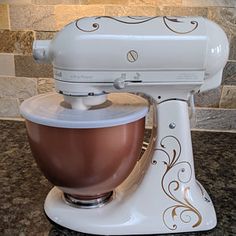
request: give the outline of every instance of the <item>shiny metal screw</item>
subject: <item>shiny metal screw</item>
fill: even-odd
[[[138,58],[138,53],[134,50],[130,50],[127,54],[127,58],[129,62],[135,62]]]
[[[176,126],[177,125],[173,122],[169,124],[169,128],[172,129],[174,129]]]

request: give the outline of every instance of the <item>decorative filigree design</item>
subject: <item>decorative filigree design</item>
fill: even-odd
[[[176,230],[178,226],[176,222],[177,218],[183,223],[191,223],[193,228],[194,228],[200,225],[202,221],[202,217],[198,210],[190,203],[189,196],[189,192],[190,188],[186,184],[190,182],[192,177],[192,168],[190,163],[186,161],[179,161],[181,153],[181,145],[179,141],[176,137],[172,136],[165,136],[160,142],[160,148],[156,149],[156,150],[164,153],[167,160],[163,162],[166,168],[161,180],[161,185],[164,192],[167,196],[175,202],[175,204],[167,208],[163,213],[163,221],[167,228],[171,230]],[[176,147],[172,149],[167,146],[168,142]],[[169,180],[168,176],[171,172],[171,180]],[[157,163],[155,160],[151,163],[155,165]],[[171,226],[171,221],[173,223]],[[173,177],[176,175],[176,178]],[[193,220],[196,218],[196,221]]]
[[[195,30],[198,26],[198,22],[196,21],[190,21],[190,24],[194,25],[193,26],[193,28],[187,31],[182,32],[172,28],[168,23],[169,22],[179,23],[183,23],[185,22],[178,20],[180,19],[174,18],[170,18],[166,16],[164,16],[163,19],[165,26],[170,30],[175,33],[180,34],[186,34],[191,32]]]
[[[101,17],[96,17],[95,20],[98,19],[104,18],[111,19],[124,24],[129,24],[133,25],[137,24],[141,24],[152,20],[158,18],[158,16],[152,17],[141,17],[127,16],[128,21],[123,20],[115,18],[116,17],[106,16],[99,16]]]
[[[78,18],[75,22],[75,26],[80,30],[84,32],[93,32],[99,29],[99,24],[95,22],[95,23],[92,24],[92,28],[90,29],[84,29],[79,26],[79,23],[81,19],[83,19],[85,18],[80,18],[79,20]]]
[[[158,17],[159,16],[153,17],[137,17],[127,16],[126,18],[130,20],[131,21],[127,21],[115,18],[116,17],[106,16],[98,16],[100,17],[95,17],[94,20],[98,20],[104,18],[110,19],[116,21],[120,23],[129,24],[133,25],[138,24],[144,23],[154,19]],[[91,29],[85,29],[80,27],[82,26],[79,26],[79,21],[85,18],[81,18],[75,21],[75,23],[76,27],[80,30],[84,32],[93,32],[99,29],[100,25],[96,22],[93,23]]]
[[[154,19],[159,18],[159,16],[151,17],[143,17],[127,16],[126,19],[128,20],[122,20],[125,18],[117,18],[109,16],[101,16],[93,18],[95,21],[101,19],[105,18],[108,19],[113,20],[120,23],[131,25],[135,25],[145,23]],[[190,25],[191,23],[193,26],[193,28],[188,31],[183,31],[185,32],[178,31],[172,27],[170,25],[168,22],[177,23],[186,23],[183,21],[178,20],[180,19],[174,18],[170,18],[166,16],[164,16],[163,19],[163,21],[166,27],[173,32],[179,34],[186,34],[191,32],[195,30],[198,26],[198,22],[196,21],[190,21]],[[84,32],[92,32],[97,31],[100,27],[100,25],[96,22],[92,23],[91,28],[89,29],[82,28],[79,24],[80,20],[85,18],[81,18],[75,21],[75,26],[80,30]]]

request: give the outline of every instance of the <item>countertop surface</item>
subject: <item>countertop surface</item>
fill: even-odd
[[[38,169],[32,156],[27,140],[26,130],[23,122],[13,121],[0,121],[0,196],[0,235],[7,235],[11,236],[18,235],[22,236],[27,235],[48,235],[52,236],[61,235],[65,236],[74,235],[86,235],[88,234],[77,233],[52,224],[48,220],[44,214],[43,205],[44,200],[52,185],[46,180]],[[212,235],[217,236],[236,235],[236,158],[236,133],[196,132],[192,132],[195,167],[197,179],[202,183],[210,195],[214,203],[217,214],[218,222],[217,227],[210,231],[206,232],[179,234],[180,235]]]

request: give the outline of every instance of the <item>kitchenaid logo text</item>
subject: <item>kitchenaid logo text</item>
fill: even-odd
[[[90,80],[94,78],[94,76],[92,75],[83,75],[71,72],[63,71],[64,72],[60,71],[56,71],[55,69],[54,74],[54,78],[57,79],[62,80],[64,78],[65,80],[65,78],[69,79],[68,78],[72,80]]]
[[[93,76],[87,75],[71,75],[70,78],[75,79],[88,79],[86,80],[91,79],[93,78]]]

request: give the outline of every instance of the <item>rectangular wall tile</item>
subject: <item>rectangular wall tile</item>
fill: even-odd
[[[86,1],[81,1],[81,3],[88,4],[97,4],[104,5],[108,5],[113,4],[120,5],[124,4],[122,5],[127,5],[127,0],[84,0]]]
[[[48,31],[36,31],[35,34],[35,38],[38,40],[49,40],[53,39],[56,34],[56,32]]]
[[[48,78],[53,77],[52,66],[51,64],[40,64],[36,63],[32,56],[29,56],[15,55],[14,59],[15,59],[15,72],[17,77],[44,77]]]
[[[234,62],[228,62],[225,67],[224,70],[223,75],[223,79],[222,84],[227,85],[236,85],[236,61]]]
[[[182,4],[182,0],[167,0],[169,1],[165,0],[156,0],[155,2],[156,6],[174,6],[178,7],[176,6],[181,6]]]
[[[45,5],[50,5],[65,4],[75,4],[80,2],[80,0],[31,0],[32,2],[32,4]]]
[[[37,79],[32,78],[16,77],[2,77],[4,76],[0,77],[0,99],[4,97],[18,98],[22,100],[28,98],[37,94]]]
[[[9,25],[8,10],[8,6],[5,4],[0,4],[0,29],[9,29]]]
[[[38,5],[31,5],[27,4],[29,5],[10,5],[10,7],[9,11],[10,15],[11,29],[16,30],[31,30],[54,31],[56,25],[54,13],[54,6]]]
[[[222,94],[220,102],[220,106],[221,108],[225,108],[236,109],[236,86],[224,86],[222,92]],[[236,121],[236,116],[235,119]]]
[[[55,83],[53,78],[38,78],[38,83],[37,87],[38,91],[39,94],[51,92],[54,92],[55,90]]]
[[[157,2],[157,0],[129,0],[129,5],[134,6],[143,5],[141,6],[146,6],[150,5],[155,6]]]
[[[0,30],[0,53],[4,52],[5,53],[27,54],[30,54],[32,51],[32,45],[34,38],[34,33],[31,31],[16,31],[4,30]]]
[[[133,6],[137,5],[141,5],[145,6],[149,5],[161,7],[166,6],[181,6],[182,4],[182,0],[167,0],[169,1],[165,0],[129,0],[129,5],[133,5]]]
[[[17,5],[24,4],[31,4],[31,0],[1,0],[1,3],[10,4],[19,4]]]
[[[235,25],[236,19],[236,9],[234,8],[215,7],[211,7],[213,8],[209,8],[208,13],[208,18],[213,21],[220,25],[223,29],[227,35],[230,40],[235,34],[236,36],[236,23]]]
[[[230,50],[229,59],[231,60],[235,60],[236,62],[236,31],[234,36],[233,33],[230,37],[229,42],[230,40]]]
[[[163,7],[158,13],[158,15],[176,16],[200,16],[207,17],[208,13],[208,9],[207,8],[197,7]]]
[[[128,16],[126,15],[133,16],[155,16],[156,14],[156,8],[151,6],[144,6],[146,7],[138,6],[106,6],[105,9],[105,13],[106,15],[117,16]]]
[[[15,75],[15,71],[14,56],[13,54],[6,54],[0,53],[0,76],[2,75],[9,76],[13,76]]]
[[[198,107],[209,107],[218,108],[219,106],[221,96],[221,92],[222,88],[220,87],[218,87],[218,88],[207,91],[199,94],[195,94],[194,99],[195,97],[195,106]]]
[[[19,106],[19,100],[16,98],[0,98],[0,117],[20,117]]]
[[[236,118],[235,120],[236,114],[236,109],[217,109],[203,108],[199,108],[197,109],[196,110],[196,124],[191,128],[204,129],[223,130],[223,131],[230,130],[236,130]]]
[[[61,29],[63,27],[67,24],[79,18],[81,18],[87,16],[97,16],[104,15],[104,6],[94,5],[63,5],[59,5],[55,6],[55,11],[56,23],[57,29]]]
[[[234,0],[183,0],[182,2],[183,6],[194,6],[192,7],[199,6],[220,6],[235,7],[236,5],[236,1]]]

